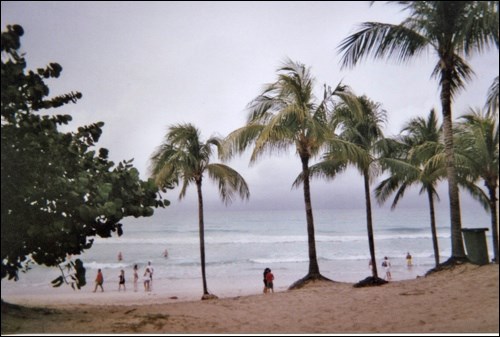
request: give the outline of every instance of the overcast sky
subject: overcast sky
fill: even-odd
[[[115,161],[134,158],[134,164],[146,179],[150,156],[163,139],[169,125],[180,123],[192,123],[201,129],[203,140],[213,135],[225,136],[246,122],[246,105],[259,94],[264,84],[275,81],[277,69],[285,58],[307,64],[316,78],[318,95],[324,83],[334,86],[340,81],[352,87],[357,95],[364,95],[381,104],[388,114],[387,135],[396,135],[405,121],[417,116],[426,116],[433,107],[441,114],[437,81],[429,78],[437,59],[431,51],[407,65],[398,65],[370,60],[352,69],[340,70],[337,47],[342,40],[355,30],[357,24],[366,21],[399,23],[404,16],[398,6],[378,3],[371,7],[367,2],[148,2],[15,2],[1,1],[2,32],[8,23],[23,25],[22,50],[26,55],[29,69],[43,67],[50,62],[58,62],[63,68],[61,78],[48,81],[52,96],[78,90],[84,95],[77,104],[58,109],[58,113],[70,113],[73,117],[72,128],[100,121],[106,122],[98,146],[110,149],[110,158]],[[238,208],[303,208],[302,190],[291,190],[291,185],[301,168],[300,160],[292,149],[288,156],[262,158],[256,165],[248,168],[248,155],[233,159],[229,164],[243,175],[251,190],[251,202],[232,204]],[[316,181],[312,183],[313,207],[364,207],[362,180],[356,171],[352,170],[332,182]],[[475,76],[454,102],[454,118],[464,113],[469,106],[480,107],[484,105],[487,91],[498,71],[498,49],[493,50],[470,60]],[[205,183],[204,197],[209,208],[219,204],[217,192],[211,184]],[[416,189],[402,205],[410,205],[417,200],[419,204],[426,205],[426,197],[418,198]],[[196,202],[194,185],[182,207],[190,207]],[[167,196],[173,203],[173,207],[178,207],[178,189]],[[447,188],[443,186],[441,205],[447,207]],[[464,207],[477,206],[464,198]]]

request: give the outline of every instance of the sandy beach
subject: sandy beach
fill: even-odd
[[[79,302],[73,297],[65,303],[60,302],[52,303],[48,297],[45,304],[27,307],[2,304],[2,334],[59,333],[87,334],[100,333],[128,334],[141,333],[182,333],[203,334],[236,333],[272,334],[301,333],[499,333],[499,265],[478,266],[467,264],[455,268],[412,280],[392,282],[383,286],[366,288],[353,288],[352,284],[344,283],[314,282],[298,290],[204,301],[187,301],[156,296],[144,304],[120,301],[118,305],[108,305],[109,297],[94,297],[94,303]],[[30,302],[17,298],[15,302],[3,297],[4,301],[22,305]]]

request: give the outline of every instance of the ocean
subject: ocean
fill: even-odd
[[[205,210],[205,244],[207,283],[209,291],[220,297],[228,297],[261,293],[263,288],[262,273],[266,267],[271,269],[275,277],[275,291],[284,291],[294,282],[308,273],[308,252],[306,223],[304,210],[255,211],[233,210],[228,208],[223,210]],[[182,212],[167,208],[148,218],[128,218],[124,220],[124,235],[107,239],[96,238],[92,248],[77,258],[82,260],[87,271],[87,285],[80,292],[92,292],[97,269],[103,269],[105,290],[118,292],[118,278],[121,269],[125,270],[128,291],[132,291],[132,267],[138,263],[140,277],[149,261],[154,268],[153,292],[161,296],[193,297],[200,298],[203,292],[201,276],[197,209]],[[397,209],[392,211],[378,207],[373,213],[375,244],[379,276],[384,278],[384,271],[381,265],[384,256],[389,257],[392,265],[392,281],[411,279],[423,275],[435,265],[431,237],[428,209]],[[370,275],[368,242],[364,209],[338,209],[334,210],[314,210],[317,255],[321,274],[333,280],[341,282],[357,282]],[[26,274],[21,273],[19,282],[2,280],[2,294],[20,295],[72,292],[71,287],[51,288],[50,281],[60,275],[59,269],[36,266]],[[437,211],[438,236],[441,261],[445,261],[450,255],[450,232],[448,211]],[[490,227],[490,215],[478,207],[462,211],[463,228]],[[407,251],[413,256],[413,268],[407,268],[405,258]],[[491,259],[491,232],[487,231],[489,253]],[[168,249],[168,259],[163,256],[164,250]],[[123,258],[120,262],[117,255],[121,252]],[[138,291],[144,292],[141,283]]]

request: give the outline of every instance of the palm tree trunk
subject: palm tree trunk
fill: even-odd
[[[487,185],[490,197],[489,198],[491,217],[492,238],[493,242],[493,250],[494,260],[496,264],[499,264],[499,254],[498,231],[498,226],[497,209],[496,186],[488,186]]]
[[[198,197],[199,223],[199,228],[200,250],[201,267],[203,286],[203,294],[208,295],[206,276],[205,267],[205,252],[204,229],[204,218],[203,203],[202,188],[201,190],[202,183],[202,179],[201,178],[197,179],[196,178],[196,182]]]
[[[319,266],[317,261],[317,257],[315,243],[315,236],[313,215],[310,192],[310,186],[309,169],[308,165],[309,157],[305,156],[301,157],[302,165],[302,170],[304,179],[303,186],[307,225],[308,238],[309,256],[309,269],[308,276],[311,278],[316,278],[321,276],[319,270]]]
[[[457,178],[454,161],[453,139],[452,126],[451,95],[451,71],[452,67],[448,66],[442,73],[441,84],[441,99],[443,119],[443,128],[445,148],[448,189],[450,208],[451,234],[451,255],[450,260],[466,260],[466,258],[461,230],[461,221],[459,193],[458,189]],[[446,63],[446,59],[441,61]]]
[[[433,246],[434,252],[435,262],[435,266],[438,267],[440,261],[440,257],[438,243],[436,225],[435,216],[435,212],[433,195],[432,191],[429,189],[427,190],[429,203],[430,213],[431,229]]]
[[[369,177],[369,173],[367,168],[363,172],[364,181],[365,197],[366,210],[367,228],[368,237],[370,254],[371,259],[372,275],[374,278],[378,278],[378,273],[375,255],[375,248],[373,230],[372,218],[371,201],[370,194]]]

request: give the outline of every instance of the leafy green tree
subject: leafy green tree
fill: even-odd
[[[325,87],[322,101],[317,103],[313,93],[314,80],[309,69],[302,64],[288,60],[278,70],[278,80],[266,86],[263,92],[249,104],[249,114],[246,125],[234,131],[227,137],[228,151],[229,156],[236,152],[242,152],[255,143],[250,159],[251,163],[255,162],[265,153],[271,154],[285,152],[289,147],[294,146],[302,164],[303,190],[306,215],[308,239],[309,270],[306,276],[291,286],[291,288],[299,287],[309,280],[327,279],[320,274],[316,251],[313,212],[310,192],[309,161],[324,149],[328,141],[333,141],[333,137],[328,126],[328,115],[332,108],[333,98],[337,97],[349,104],[355,104],[356,100],[353,94],[344,86],[339,85],[333,90]]]
[[[485,209],[490,211],[494,259],[499,264],[498,224],[497,207],[498,200],[497,196],[499,177],[499,134],[498,113],[491,111],[485,113],[478,110],[472,112],[461,117],[462,122],[458,124],[457,131],[456,145],[457,151],[457,159],[463,168],[459,173],[463,177],[461,185],[465,187],[473,196],[481,202]],[[478,180],[482,180],[487,191],[487,194],[477,183]]]
[[[20,25],[7,26],[7,31],[1,34],[2,61],[1,66],[1,233],[1,276],[18,279],[18,271],[27,269],[32,262],[49,266],[57,266],[66,260],[67,255],[77,255],[91,247],[95,236],[110,237],[113,232],[122,235],[121,219],[128,216],[152,216],[154,207],[163,207],[168,201],[161,201],[158,189],[152,180],[146,181],[139,180],[139,172],[131,165],[131,161],[123,161],[116,166],[107,159],[108,151],[102,147],[97,151],[93,149],[102,132],[103,122],[77,128],[77,132],[59,132],[58,126],[67,124],[72,118],[68,115],[41,115],[42,110],[58,107],[81,99],[81,93],[72,93],[48,99],[49,89],[43,80],[58,77],[63,69],[58,63],[52,63],[44,69],[26,71],[26,61],[18,52],[21,37],[24,32]],[[72,267],[76,272],[73,279],[80,286],[85,283],[83,266],[76,260]]]
[[[200,253],[201,267],[203,286],[203,299],[210,299],[213,295],[209,294],[207,286],[205,267],[204,213],[202,186],[204,174],[208,172],[208,177],[217,183],[221,199],[227,204],[231,203],[236,193],[243,199],[248,199],[250,194],[247,184],[240,174],[228,166],[220,163],[209,163],[213,152],[212,147],[216,147],[220,156],[222,152],[222,141],[216,137],[212,137],[204,143],[200,140],[200,131],[191,124],[181,124],[170,127],[164,141],[152,155],[150,171],[157,185],[162,188],[175,186],[182,183],[179,199],[184,197],[188,187],[192,182],[196,185],[198,197]]]
[[[406,62],[429,49],[437,55],[438,61],[431,76],[438,77],[441,90],[441,99],[449,199],[450,205],[452,255],[450,261],[466,259],[461,230],[460,206],[454,155],[452,124],[452,102],[459,90],[463,88],[473,73],[465,58],[483,51],[492,45],[499,46],[498,31],[498,1],[400,1],[395,3],[402,6],[410,15],[398,25],[373,22],[364,22],[358,31],[349,36],[340,43],[339,50],[343,52],[342,59],[343,67],[353,67],[363,58],[371,57],[379,59],[394,59],[398,62]]]
[[[391,209],[395,208],[407,189],[415,185],[421,185],[420,194],[427,193],[429,206],[431,230],[435,261],[436,268],[439,264],[440,259],[435,216],[434,200],[439,198],[436,188],[437,183],[445,176],[445,170],[443,165],[437,165],[431,161],[434,156],[442,152],[441,137],[441,128],[433,108],[426,120],[420,117],[411,119],[404,127],[399,136],[388,146],[379,160],[383,169],[390,171],[390,176],[379,183],[375,190],[375,195],[380,203],[385,202],[391,195],[395,194]]]

